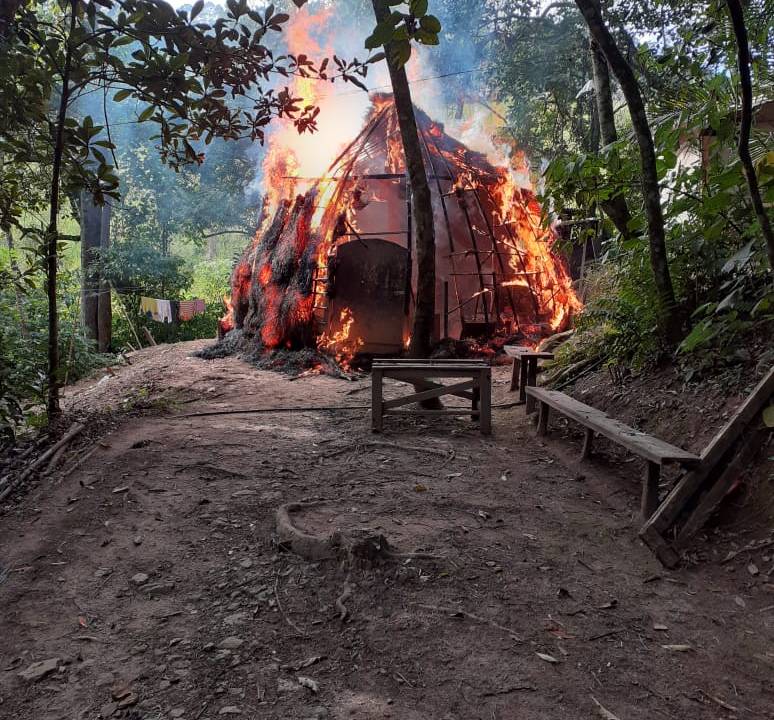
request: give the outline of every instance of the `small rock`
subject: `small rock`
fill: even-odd
[[[141,586],[146,583],[149,579],[148,575],[144,573],[137,573],[132,577],[130,582],[137,587]]]
[[[234,650],[239,648],[244,644],[244,640],[238,637],[234,636],[229,636],[220,642],[218,646],[223,649]]]
[[[118,707],[116,703],[111,702],[106,704],[101,707],[99,713],[101,718],[106,719],[111,717],[116,711]]]
[[[224,706],[219,710],[218,715],[238,715],[242,714],[241,709],[237,706]]]
[[[326,720],[329,716],[329,711],[327,707],[322,706],[318,706],[311,709],[311,713],[310,720]]]
[[[124,709],[134,705],[138,702],[138,694],[131,692],[123,698],[118,702],[118,709]]]
[[[148,594],[154,597],[169,594],[173,592],[175,588],[175,584],[171,582],[162,582],[160,583],[155,583],[146,587],[145,589]]]
[[[60,658],[53,658],[46,660],[37,662],[32,664],[27,668],[19,673],[18,677],[26,681],[36,682],[44,678],[57,670],[60,662]]]
[[[246,569],[248,569],[252,567],[253,563],[251,559],[248,558],[243,560],[239,563],[241,568]]]
[[[185,709],[183,708],[175,708],[170,711],[170,717],[174,718],[178,718],[182,717],[185,713]]]
[[[133,538],[133,543],[135,546],[139,546],[143,543],[143,539],[142,537],[138,535]]]
[[[290,681],[284,678],[278,678],[277,683],[277,694],[286,694],[300,692],[302,691],[302,687],[296,683]]]

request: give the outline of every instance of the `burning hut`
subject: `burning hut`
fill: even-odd
[[[411,190],[407,179],[396,111],[391,95],[375,95],[361,132],[350,142],[321,177],[300,177],[292,153],[267,165],[270,211],[233,271],[229,312],[222,322],[222,331],[238,328],[266,349],[317,347],[340,358],[359,354],[395,354],[404,348],[410,331],[416,282],[413,255]],[[445,132],[443,127],[417,108],[417,123],[433,197],[436,232],[436,337],[441,338],[483,337],[501,333],[537,337],[564,329],[579,304],[563,261],[554,250],[555,233],[541,225],[541,209],[528,182],[529,173],[493,165],[485,155],[471,150]]]

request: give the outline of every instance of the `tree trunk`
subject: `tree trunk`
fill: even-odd
[[[48,362],[47,375],[48,387],[47,408],[49,422],[61,412],[59,401],[59,332],[57,298],[58,241],[59,237],[58,224],[60,180],[64,146],[64,127],[66,119],[70,88],[70,77],[72,61],[72,51],[71,44],[77,21],[77,0],[70,0],[70,25],[64,64],[62,71],[62,85],[54,141],[54,147],[50,193],[50,208],[49,223],[46,235],[46,285],[48,305]]]
[[[590,52],[593,76],[594,96],[603,147],[616,142],[618,138],[615,122],[613,98],[608,65],[607,61],[594,38],[590,36]],[[628,225],[631,217],[625,197],[619,194],[600,203],[603,210],[608,216],[624,239],[628,239],[632,235]]]
[[[102,207],[95,203],[93,195],[88,190],[82,190],[80,194],[81,242],[81,273],[82,277],[81,294],[81,318],[84,331],[88,338],[97,342],[99,337],[98,314],[100,286],[99,269],[99,254],[101,239]]]
[[[385,47],[395,103],[406,161],[407,174],[412,194],[412,211],[416,230],[415,237],[417,276],[417,287],[414,320],[409,352],[412,357],[427,357],[430,353],[435,322],[435,238],[431,195],[421,149],[410,90],[405,70],[396,63],[390,42]],[[390,15],[389,0],[372,0],[376,18],[378,23]]]
[[[756,172],[749,149],[749,143],[753,118],[753,92],[750,65],[750,53],[747,29],[745,24],[743,7],[738,0],[726,0],[738,49],[738,65],[742,95],[742,100],[738,147],[738,153],[744,169],[754,210],[766,242],[769,264],[774,271],[774,231],[762,199]]]
[[[112,310],[111,287],[100,268],[99,275],[99,293],[97,319],[98,350],[102,353],[109,352],[112,342]],[[110,226],[112,210],[112,205],[108,201],[101,207],[100,264],[110,246]]]
[[[654,144],[640,89],[632,69],[621,52],[605,24],[595,0],[576,0],[577,5],[583,15],[592,36],[604,53],[610,68],[618,81],[626,100],[640,152],[645,213],[647,219],[650,250],[650,259],[658,296],[658,316],[661,335],[670,344],[676,343],[680,336],[680,318],[676,306],[674,292],[667,257],[664,220],[661,205]]]

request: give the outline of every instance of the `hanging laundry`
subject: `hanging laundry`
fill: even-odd
[[[196,314],[196,300],[185,300],[179,302],[179,316],[181,321],[190,321]]]
[[[173,322],[171,302],[169,300],[157,299],[158,315],[158,322],[171,323]]]
[[[155,298],[140,297],[140,313],[148,319],[158,320],[158,302]]]
[[[195,301],[195,314],[204,314],[206,309],[205,302],[203,299],[198,299],[198,297]]]

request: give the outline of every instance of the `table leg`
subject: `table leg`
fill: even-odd
[[[659,486],[660,482],[661,468],[659,464],[648,461],[646,468],[642,491],[641,508],[642,519],[646,521],[651,517],[658,507],[659,503]]]
[[[521,365],[520,358],[514,356],[512,366],[512,374],[510,386],[510,392],[515,391],[519,386],[519,379],[520,369]]]
[[[480,397],[481,403],[479,420],[480,424],[481,433],[488,436],[492,432],[491,409],[491,370],[488,368],[480,372]]]
[[[375,368],[372,372],[372,432],[381,432],[383,428],[383,371]]]
[[[519,369],[520,380],[519,385],[519,402],[523,404],[527,401],[526,391],[527,381],[527,362],[520,358]]]
[[[527,386],[534,387],[536,386],[537,371],[537,358],[527,358],[527,377],[526,382]],[[526,402],[526,413],[529,414],[535,411],[535,399],[527,395]]]

